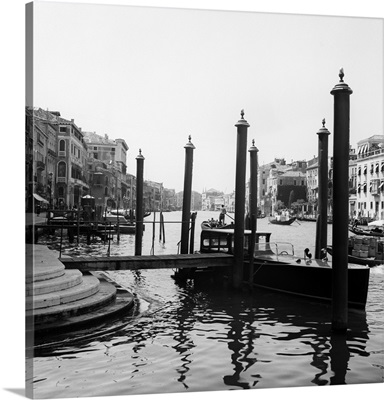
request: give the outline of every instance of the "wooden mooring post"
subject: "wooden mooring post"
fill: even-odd
[[[327,254],[323,255],[323,248],[326,252],[327,242],[327,229],[328,223],[327,219],[328,205],[328,137],[330,133],[326,127],[325,129],[325,118],[322,121],[322,126],[317,133],[318,137],[318,210],[319,212],[316,223],[317,224],[316,228],[315,257],[317,259],[321,259]]]
[[[347,330],[348,318],[348,225],[349,167],[349,139],[350,117],[350,96],[353,92],[348,85],[343,81],[344,73],[342,68],[339,74],[340,82],[332,89],[331,93],[334,97],[334,125],[333,190],[333,210],[332,243],[333,250],[332,261],[332,330],[339,332],[344,332]]]
[[[235,126],[237,127],[237,142],[236,165],[235,199],[235,217],[234,240],[234,261],[233,282],[234,288],[240,288],[243,282],[244,268],[244,255],[243,251],[244,245],[244,229],[245,225],[244,221],[245,207],[246,165],[246,161],[247,131],[249,126],[248,122],[244,119],[244,110],[241,110],[241,118]]]
[[[137,162],[136,183],[136,209],[135,213],[136,217],[135,245],[135,255],[142,255],[142,247],[143,225],[143,182],[144,160],[145,160],[141,153],[141,149],[139,149],[139,154],[136,158]]]
[[[181,243],[180,254],[188,254],[189,231],[190,211],[191,204],[192,184],[193,157],[193,151],[195,148],[191,141],[191,136],[189,135],[188,139],[189,139],[188,143],[184,146],[185,150],[185,163],[184,180],[183,203],[182,216],[181,239]]]

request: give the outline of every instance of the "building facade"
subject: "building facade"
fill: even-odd
[[[359,141],[357,145],[357,155],[356,164],[357,174],[356,211],[355,215],[358,217],[366,217],[374,219],[384,219],[384,135],[375,135],[366,139]]]

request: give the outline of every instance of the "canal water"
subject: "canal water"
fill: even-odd
[[[136,305],[130,315],[98,328],[56,338],[50,345],[39,348],[34,359],[34,385],[36,398],[124,395],[156,393],[184,393],[204,391],[334,385],[341,384],[382,383],[384,374],[384,312],[383,307],[384,265],[371,268],[369,293],[366,311],[349,310],[348,319],[349,328],[346,335],[338,335],[331,332],[331,305],[258,289],[251,293],[242,293],[203,285],[195,286],[192,282],[184,285],[175,284],[170,270],[108,272],[109,276],[136,296]],[[315,222],[295,222],[290,226],[279,226],[268,224],[268,218],[258,219],[258,230],[272,231],[271,241],[293,242],[296,254],[301,255],[306,246],[314,253]],[[180,224],[165,225],[165,243],[159,242],[159,228],[157,223],[153,248],[154,254],[176,254],[181,230]],[[106,255],[109,246],[100,240],[87,247],[84,239],[80,245],[64,242],[65,254],[91,254]],[[134,235],[122,235],[119,243],[115,240],[110,246],[110,255],[134,255]],[[143,254],[152,254],[153,214],[147,218],[143,240]],[[208,212],[197,212],[195,250],[199,250],[200,223],[205,219],[219,216]],[[164,221],[181,221],[181,212],[164,213]],[[59,238],[42,237],[52,249],[58,250]],[[331,244],[332,225],[328,225],[328,237]]]

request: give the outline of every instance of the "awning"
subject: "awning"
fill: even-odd
[[[49,202],[39,195],[35,193],[33,195],[35,199],[41,202],[43,202],[49,204]]]

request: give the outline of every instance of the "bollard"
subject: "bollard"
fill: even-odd
[[[339,73],[340,81],[335,86],[330,93],[334,96],[334,136],[333,179],[333,210],[332,243],[333,250],[332,259],[332,327],[333,331],[345,332],[347,328],[348,318],[348,206],[348,199],[349,193],[348,189],[349,171],[349,138],[350,96],[352,92],[351,88],[343,81],[344,73],[342,68]]]
[[[182,220],[181,241],[181,245],[180,254],[188,254],[189,230],[190,210],[191,204],[192,180],[193,158],[193,151],[195,147],[191,142],[191,135],[188,136],[189,142],[183,147],[186,149],[185,154],[185,163],[184,184],[183,199]]]
[[[319,190],[318,195],[318,210],[319,214],[316,223],[316,237],[315,258],[320,259],[322,258],[321,254],[322,250],[327,248],[327,229],[328,223],[327,219],[328,201],[328,137],[330,133],[325,126],[325,118],[322,121],[322,126],[317,133],[318,135],[318,186]]]
[[[249,149],[250,157],[250,182],[249,201],[249,205],[250,229],[253,229],[257,230],[257,214],[258,216],[257,207],[257,193],[258,187],[257,189],[258,167],[258,150],[255,144],[254,138],[252,141],[252,145]],[[253,214],[256,218],[255,222],[252,222],[252,218]],[[253,227],[253,223],[256,225]]]
[[[136,179],[136,213],[135,211],[136,219],[135,242],[135,255],[142,255],[142,247],[143,225],[143,180],[144,162],[145,158],[141,155],[141,149],[139,149],[139,154],[136,158],[137,162]]]
[[[240,288],[243,281],[244,259],[244,224],[245,202],[245,190],[246,168],[246,154],[247,134],[247,130],[250,125],[244,119],[244,110],[241,110],[241,118],[235,126],[237,127],[237,143],[236,166],[235,198],[235,217],[234,240],[234,260],[233,283],[235,288]]]

